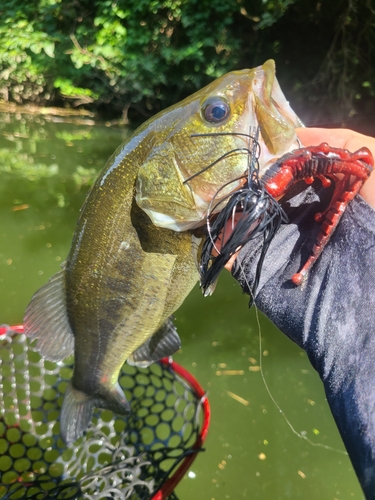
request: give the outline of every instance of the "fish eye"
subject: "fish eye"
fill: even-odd
[[[227,119],[230,113],[230,107],[228,102],[224,98],[220,97],[211,97],[204,102],[202,106],[202,115],[205,120],[210,123],[221,123]]]

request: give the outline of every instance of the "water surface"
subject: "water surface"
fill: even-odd
[[[321,383],[303,351],[286,338],[260,313],[258,325],[256,311],[247,307],[247,298],[227,272],[221,276],[213,297],[203,298],[197,286],[176,314],[176,322],[182,341],[182,350],[173,358],[194,374],[207,391],[212,409],[212,422],[205,448],[176,490],[180,500],[219,500],[244,498],[269,500],[364,499],[327,405]],[[16,324],[21,322],[25,308],[33,293],[57,271],[67,255],[81,204],[93,179],[116,148],[129,134],[129,130],[96,125],[75,124],[24,115],[0,114],[0,323]],[[312,445],[294,434],[278,408],[268,394],[260,373],[260,336],[264,375],[272,395],[297,432],[306,435],[311,441],[330,447],[334,450]]]

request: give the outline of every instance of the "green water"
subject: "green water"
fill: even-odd
[[[173,358],[194,374],[208,393],[212,411],[212,420],[205,452],[200,454],[176,491],[181,500],[270,499],[302,499],[306,500],[363,499],[362,493],[326,403],[321,383],[304,353],[281,334],[268,320],[261,316],[258,327],[255,309],[247,309],[247,299],[229,274],[223,275],[213,296],[204,299],[197,287],[176,314],[176,322],[182,341],[182,350]],[[128,136],[129,130],[60,122],[56,117],[52,122],[42,117],[0,114],[0,323],[14,324],[21,323],[25,308],[33,292],[57,271],[67,255],[80,207],[92,179],[115,149]],[[334,449],[313,446],[293,433],[283,416],[268,394],[259,370],[260,334],[262,342],[264,376],[272,395],[297,432],[305,434],[311,441]]]

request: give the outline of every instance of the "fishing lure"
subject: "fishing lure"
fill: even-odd
[[[304,180],[306,184],[310,184],[317,178],[321,180],[322,186],[328,188],[334,180],[334,189],[331,201],[325,211],[315,215],[315,220],[322,224],[309,257],[298,273],[290,278],[295,285],[300,285],[304,278],[324,249],[336,227],[349,202],[354,198],[373,169],[374,161],[372,154],[367,148],[362,148],[352,154],[348,150],[330,147],[326,142],[314,147],[302,147],[284,155],[275,162],[260,177],[259,158],[259,129],[254,135],[248,134],[250,145],[248,149],[249,160],[248,177],[242,187],[230,195],[223,210],[217,215],[213,215],[217,210],[218,205],[210,206],[206,221],[208,235],[203,245],[200,263],[201,286],[205,295],[209,294],[221,270],[232,256],[249,241],[259,235],[263,235],[263,245],[258,263],[250,301],[251,306],[256,292],[265,255],[273,237],[282,223],[288,222],[288,218],[276,199],[280,198],[298,181]],[[212,256],[215,251],[217,256]]]
[[[199,268],[201,287],[205,296],[212,293],[219,274],[232,255],[249,241],[259,235],[263,235],[263,243],[260,257],[258,261],[256,276],[250,301],[251,306],[259,280],[263,261],[269,246],[281,223],[289,220],[280,205],[266,189],[260,178],[260,145],[258,140],[260,132],[259,128],[247,134],[248,142],[247,152],[248,156],[247,176],[243,177],[242,187],[222,199],[216,204],[215,199],[220,196],[220,189],[214,196],[209,207],[206,219],[207,236],[203,244]],[[218,212],[222,203],[226,203],[224,208]],[[218,247],[220,240],[220,250]]]
[[[301,148],[284,155],[269,168],[261,179],[268,193],[276,198],[285,194],[296,182],[303,180],[309,185],[317,178],[321,180],[323,187],[329,187],[333,179],[335,185],[331,201],[325,211],[315,215],[315,220],[322,224],[310,255],[308,259],[299,272],[292,276],[292,280],[295,285],[300,285],[304,278],[324,249],[350,201],[356,196],[363,184],[369,178],[374,166],[374,160],[370,151],[364,147],[351,154],[348,150],[330,147],[326,142],[317,146]]]

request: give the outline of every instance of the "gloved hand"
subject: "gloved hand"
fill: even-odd
[[[325,249],[308,274],[301,286],[297,287],[291,282],[291,278],[306,260],[315,240],[320,225],[314,220],[314,215],[326,206],[332,193],[331,188],[322,188],[319,180],[307,188],[303,181],[294,186],[280,202],[289,216],[289,223],[282,225],[272,242],[265,258],[255,300],[256,305],[275,323],[278,328],[307,352],[310,361],[322,379],[331,410],[367,499],[375,499],[375,174],[372,174],[357,197],[350,203]],[[299,129],[298,134],[303,145],[315,145],[326,142],[331,146],[355,150],[366,145],[375,156],[375,139],[347,130]],[[259,238],[248,243],[227,266],[246,292],[251,290],[262,240]]]

